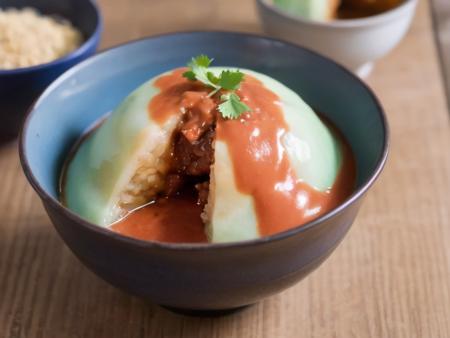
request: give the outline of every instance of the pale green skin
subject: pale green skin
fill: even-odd
[[[83,142],[69,165],[65,189],[67,206],[73,211],[92,222],[101,226],[107,226],[118,219],[120,212],[117,206],[120,191],[134,173],[138,156],[142,149],[142,144],[169,146],[170,137],[176,126],[179,116],[170,119],[162,126],[152,120],[148,112],[148,103],[159,91],[154,85],[155,77],[134,91],[89,138]],[[327,191],[333,184],[340,168],[342,155],[338,141],[307,104],[294,92],[279,82],[265,75],[248,70],[241,69],[245,74],[249,74],[261,81],[280,98],[281,108],[290,131],[283,137],[282,141],[298,179],[321,191]],[[211,174],[211,184],[207,212],[209,219],[207,231],[212,242],[228,242],[258,238],[259,234],[252,196],[243,194],[236,187],[232,162],[228,150],[227,144],[222,141],[215,141],[215,162]],[[213,72],[218,73],[226,68],[213,67]]]
[[[84,218],[98,225],[107,226],[116,221],[120,214],[117,205],[119,193],[124,185],[129,181],[135,170],[138,155],[142,150],[143,144],[149,142],[168,145],[172,132],[176,125],[177,118],[171,118],[162,127],[151,119],[148,112],[148,103],[159,91],[153,84],[154,78],[141,86],[128,96],[97,130],[83,142],[68,167],[65,189],[66,204],[69,208]]]
[[[284,118],[291,130],[282,139],[282,143],[288,154],[290,162],[298,179],[320,191],[327,191],[334,183],[341,165],[342,158],[341,149],[338,141],[332,133],[309,106],[294,92],[279,82],[265,75],[247,70],[241,70],[245,73],[257,78],[268,88],[279,97]],[[252,196],[243,194],[237,189],[234,181],[233,164],[230,157],[227,144],[222,141],[215,141],[215,163],[212,174],[213,187],[211,191],[215,195],[210,197],[212,208],[211,223],[209,224],[208,233],[212,242],[225,242],[254,239],[260,237]]]
[[[318,20],[326,20],[330,19],[330,0],[273,0],[274,4],[283,9],[291,13],[291,14],[301,16],[309,19]]]

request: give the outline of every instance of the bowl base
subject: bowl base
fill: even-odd
[[[169,306],[159,305],[162,307],[174,313],[183,315],[187,316],[198,317],[218,317],[230,315],[241,311],[252,305],[247,305],[239,307],[226,309],[222,309],[218,310],[219,309],[202,310],[190,309],[173,307]]]

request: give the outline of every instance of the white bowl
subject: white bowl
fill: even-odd
[[[350,69],[362,77],[367,76],[373,67],[373,62],[389,53],[402,39],[410,26],[418,0],[407,0],[396,8],[381,14],[369,17],[356,19],[336,20],[326,22],[309,20],[289,13],[275,6],[271,0],[257,0],[258,9],[264,31],[269,35],[295,43],[311,49],[331,58]]]

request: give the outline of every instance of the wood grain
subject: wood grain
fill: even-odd
[[[298,285],[238,314],[218,319],[201,319],[178,316],[115,289],[99,279],[78,262],[57,236],[38,199],[26,182],[19,165],[16,143],[0,147],[0,172],[3,178],[0,193],[0,338],[39,337],[46,338],[77,337],[244,337],[248,338],[273,337],[434,337],[450,337],[450,198],[450,126],[432,33],[428,1],[421,1],[412,29],[404,41],[390,56],[379,62],[369,82],[385,106],[391,123],[392,143],[391,154],[384,174],[367,197],[356,223],[339,248],[325,264]],[[106,24],[103,47],[147,35],[183,29],[208,28],[259,31],[253,1],[153,0],[100,0]]]

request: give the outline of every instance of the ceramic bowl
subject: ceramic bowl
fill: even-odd
[[[256,0],[262,26],[265,32],[269,35],[289,41],[311,49],[331,58],[363,77],[367,76],[373,68],[373,62],[389,53],[402,39],[410,26],[418,0],[406,0],[396,8],[378,15],[363,18],[344,20],[336,20],[325,22],[310,20],[290,14],[274,5],[271,0]]]
[[[100,39],[100,35],[102,24],[99,9],[93,0],[1,0],[0,8],[15,8],[32,7],[44,14],[66,18],[81,31],[85,39],[84,43],[76,50],[66,56],[52,62],[31,67],[9,70],[0,70],[0,142],[11,140],[17,136],[28,108],[42,91],[56,78],[69,68],[90,56],[95,52]]]
[[[74,67],[50,85],[33,106],[24,126],[20,140],[20,153],[23,169],[29,181],[39,195],[50,218],[59,234],[76,256],[91,270],[114,286],[164,306],[193,314],[219,313],[251,304],[292,286],[316,268],[330,255],[346,234],[355,218],[364,196],[382,170],[387,155],[388,131],[384,113],[373,93],[354,75],[335,63],[306,49],[281,41],[246,34],[219,32],[189,32],[154,37],[129,43],[101,53]],[[320,111],[342,131],[352,147],[357,163],[357,186],[353,194],[342,205],[310,223],[275,235],[251,241],[223,244],[171,244],[143,241],[126,237],[90,223],[65,208],[58,199],[58,184],[63,162],[76,141],[90,125],[112,110],[134,89],[149,78],[176,67],[184,66],[187,60],[201,52],[215,58],[215,64],[253,69],[276,78],[300,94],[307,102]]]

